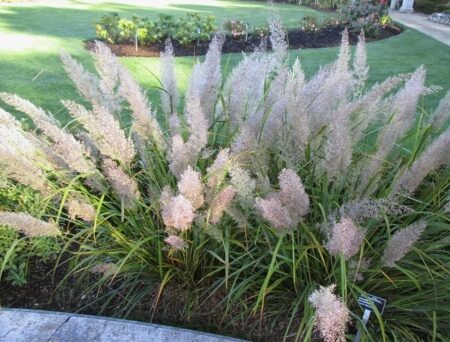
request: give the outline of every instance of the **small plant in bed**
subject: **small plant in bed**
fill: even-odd
[[[369,293],[385,298],[389,302],[382,317],[376,314],[364,331],[364,339],[409,341],[432,340],[447,341],[450,328],[450,312],[447,304],[450,288],[449,249],[450,143],[449,114],[450,92],[444,97],[435,112],[429,115],[417,109],[422,96],[438,90],[425,85],[426,69],[421,66],[408,75],[393,76],[368,88],[368,68],[363,34],[352,56],[346,30],[337,59],[307,79],[298,59],[290,66],[285,31],[276,17],[270,23],[270,52],[261,47],[243,58],[224,80],[221,68],[223,36],[214,36],[204,61],[195,64],[185,95],[179,94],[172,47],[169,41],[161,57],[160,106],[151,106],[145,92],[104,43],[96,42],[94,53],[96,74],[91,73],[69,55],[61,55],[64,66],[85,102],[61,101],[75,123],[63,128],[51,114],[14,94],[0,93],[5,110],[0,110],[0,166],[9,187],[28,186],[47,206],[33,216],[14,207],[0,212],[0,223],[29,236],[63,236],[70,257],[69,275],[81,281],[90,280],[87,290],[99,295],[94,301],[112,309],[116,315],[127,316],[141,308],[147,314],[159,309],[185,325],[194,318],[220,332],[232,331],[247,338],[340,341],[354,334],[361,314],[356,298]],[[38,129],[25,129],[7,110],[26,112]]]

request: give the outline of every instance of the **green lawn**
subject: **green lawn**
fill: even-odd
[[[123,16],[139,15],[152,17],[159,13],[184,14],[186,10],[215,14],[219,23],[225,18],[235,18],[262,25],[266,20],[269,7],[263,2],[240,1],[194,0],[190,1],[172,0],[147,1],[143,0],[112,1],[86,0],[72,1],[62,0],[18,3],[0,3],[0,90],[16,93],[58,114],[64,122],[67,118],[61,111],[60,98],[77,98],[72,85],[62,68],[58,55],[61,50],[65,50],[90,66],[91,60],[89,55],[83,48],[83,40],[93,38],[95,34],[93,23],[104,12],[114,11]],[[429,83],[441,86],[445,90],[450,89],[450,79],[448,69],[450,62],[450,48],[413,30],[408,30],[400,35],[390,39],[369,44],[368,49],[369,60],[371,67],[370,82],[378,81],[396,73],[409,72],[421,64],[425,64],[429,72]],[[153,58],[122,58],[123,62],[133,71],[139,80],[149,91],[151,97],[155,99],[156,91],[151,88],[155,81],[148,69],[158,72],[158,60]],[[292,57],[300,56],[307,74],[313,74],[321,65],[329,62],[336,56],[337,50],[332,48],[295,51],[291,51]],[[330,15],[308,8],[291,5],[274,5],[286,26],[294,26],[305,16],[315,16],[320,19]],[[183,57],[176,60],[182,88],[184,88],[195,58]],[[224,64],[234,65],[241,58],[240,54],[225,55]],[[443,92],[428,97],[425,103],[426,108],[435,106],[437,99],[442,96]]]

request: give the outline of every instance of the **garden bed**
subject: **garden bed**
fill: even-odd
[[[255,340],[278,341],[277,337],[283,334],[289,317],[287,313],[276,318],[257,315],[244,322],[239,321],[229,324],[233,316],[239,314],[241,307],[235,306],[224,316],[223,310],[217,310],[225,294],[218,293],[203,300],[186,316],[184,307],[191,298],[188,290],[169,285],[158,298],[157,286],[141,299],[139,303],[132,312],[125,314],[119,310],[123,305],[123,299],[126,293],[120,290],[121,282],[113,282],[99,289],[87,290],[81,288],[91,288],[98,279],[94,276],[89,279],[82,280],[84,285],[80,286],[80,280],[73,277],[66,278],[67,270],[67,263],[58,266],[53,262],[45,263],[37,258],[31,258],[29,265],[29,272],[27,278],[27,284],[23,286],[14,286],[4,281],[0,281],[0,305],[5,308],[13,308],[54,311],[123,318],[150,323],[155,323],[196,330]],[[108,291],[117,293],[114,299],[102,297]]]
[[[290,49],[300,49],[334,47],[339,46],[341,39],[341,34],[345,27],[343,26],[334,26],[321,29],[314,31],[305,31],[301,29],[295,29],[288,31],[288,41]],[[113,44],[106,42],[116,56],[145,57],[159,57],[160,52],[164,51],[164,43],[156,43],[149,46],[138,46],[137,51],[134,44]],[[268,38],[257,36],[249,36],[247,40],[243,39],[237,39],[227,36],[222,51],[224,53],[230,53],[251,52],[257,47]],[[209,41],[192,44],[185,46],[181,45],[177,41],[173,41],[174,52],[175,56],[193,56],[206,54],[209,45]],[[378,34],[366,37],[366,41],[374,41],[388,38],[399,34],[402,30],[397,27],[389,25],[379,26]],[[358,34],[350,31],[349,36],[351,44],[356,44],[358,40]],[[94,40],[87,40],[84,45],[89,51],[95,47]],[[267,46],[270,48],[270,41]]]

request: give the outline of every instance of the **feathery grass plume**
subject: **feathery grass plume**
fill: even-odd
[[[349,106],[341,106],[334,115],[335,116],[329,126],[324,149],[324,164],[329,180],[336,180],[342,177],[347,173],[352,160],[353,149],[350,128],[350,111]]]
[[[354,147],[363,136],[370,124],[376,119],[378,115],[384,107],[380,105],[385,95],[388,93],[401,82],[403,78],[399,76],[393,76],[380,83],[376,83],[366,94],[362,95],[355,105],[352,118],[354,122],[351,133],[352,135],[353,145]]]
[[[35,144],[35,141],[30,139],[20,127],[15,125],[5,125],[0,122],[0,131],[1,137],[0,144],[6,149],[23,156],[31,160],[36,160],[40,151],[39,146]]]
[[[49,195],[51,191],[51,186],[46,177],[45,170],[49,169],[49,165],[44,154],[30,137],[25,134],[16,122],[10,120],[6,117],[0,117],[0,165],[3,176],[30,187],[45,196]]]
[[[399,90],[395,96],[389,100],[390,106],[388,112],[393,114],[380,133],[377,142],[377,150],[365,167],[361,173],[361,181],[359,187],[360,194],[365,190],[374,176],[378,173],[390,151],[396,143],[411,127],[415,117],[417,104],[421,95],[428,91],[424,84],[426,71],[424,67],[420,66],[411,76],[406,82],[403,88]],[[370,193],[374,190],[373,186],[365,191]]]
[[[224,213],[233,200],[236,194],[236,190],[229,186],[227,186],[218,193],[214,198],[211,204],[210,209],[210,216],[209,221],[213,224],[219,223]]]
[[[0,224],[8,226],[20,232],[29,237],[44,237],[57,236],[61,235],[61,231],[56,224],[37,219],[26,213],[22,212],[10,212],[0,211]]]
[[[3,174],[6,177],[31,188],[39,192],[45,196],[49,195],[51,192],[51,188],[47,180],[45,173],[32,162],[23,156],[20,156],[13,152],[7,149],[0,143],[0,166]]]
[[[3,101],[12,106],[16,109],[27,114],[41,131],[52,141],[53,152],[56,153],[57,157],[65,163],[67,167],[76,172],[87,175],[96,173],[96,168],[92,161],[88,158],[89,154],[82,144],[75,139],[73,135],[61,128],[56,120],[42,109],[36,106],[27,100],[13,94],[4,93],[0,93],[0,97]]]
[[[343,342],[346,340],[345,336],[347,325],[350,321],[350,313],[348,309],[341,299],[334,294],[335,286],[334,284],[327,287],[320,286],[320,290],[315,290],[309,297],[309,301],[313,306],[315,310],[315,316],[314,316],[316,328],[325,342]]]
[[[281,18],[273,13],[269,19],[270,41],[273,50],[277,57],[281,59],[285,57],[288,49],[288,46],[286,40],[286,32],[282,24]]]
[[[100,159],[101,154],[94,140],[89,134],[89,133],[83,131],[76,134],[76,138],[82,143],[88,154],[91,160],[95,161],[93,162],[98,162]]]
[[[310,119],[310,127],[311,131],[309,135],[314,136],[324,127],[327,126],[330,120],[330,115],[336,108],[335,98],[333,93],[335,77],[332,77],[333,70],[332,65],[327,65],[320,68],[318,72],[310,79],[304,85],[300,94],[299,93],[301,107],[307,108],[308,112],[307,114]]]
[[[282,66],[277,70],[277,74],[270,84],[270,88],[264,102],[264,110],[260,112],[263,116],[263,113],[269,113],[265,121],[259,114],[248,118],[248,124],[259,132],[259,136],[261,136],[260,141],[264,146],[273,146],[277,144],[279,138],[283,133],[283,129],[285,125],[286,118],[287,96],[285,89],[289,73],[287,66]]]
[[[166,243],[176,250],[181,250],[187,247],[187,243],[181,238],[175,235],[171,235],[164,239],[164,240]]]
[[[384,155],[391,150],[393,144],[408,131],[414,121],[417,106],[420,96],[424,94],[428,91],[425,85],[425,81],[426,71],[423,65],[416,69],[416,70],[406,82],[403,88],[399,90],[392,100],[391,109],[392,117],[381,133],[378,142],[379,150],[383,151]]]
[[[202,108],[200,104],[200,99],[196,96],[187,99],[186,106],[186,120],[189,126],[190,134],[189,138],[186,145],[192,155],[192,158],[195,160],[198,156],[203,148],[206,147],[208,138],[208,121]]]
[[[347,69],[351,58],[351,54],[350,47],[348,30],[346,27],[345,30],[342,32],[342,36],[340,48],[338,56],[338,60],[336,64],[336,67],[340,68]]]
[[[182,172],[191,164],[193,164],[192,155],[189,150],[181,135],[177,134],[172,137],[172,141],[170,150],[167,158],[169,162],[169,168],[172,173],[178,178],[179,178]]]
[[[131,139],[126,137],[124,131],[120,128],[120,124],[116,118],[104,107],[94,107],[92,111],[87,110],[85,107],[73,101],[64,101],[63,99],[62,104],[68,109],[69,113],[81,123],[89,133],[92,140],[102,155],[117,161],[122,165],[129,166],[135,157],[135,150],[134,145]]]
[[[168,205],[173,197],[174,197],[174,193],[173,189],[169,186],[164,186],[161,191],[159,199],[159,203],[161,207],[164,207]]]
[[[134,120],[133,129],[139,137],[141,141],[146,142],[151,141],[161,150],[165,150],[166,145],[162,131],[160,126],[156,119],[156,115],[152,110],[146,95],[142,89],[125,68],[122,68],[119,73],[120,79],[119,94],[126,99],[130,106]]]
[[[245,169],[237,165],[233,165],[230,170],[230,182],[233,187],[236,191],[238,197],[243,201],[248,202],[252,200],[252,196],[254,191],[256,187],[256,181],[251,176],[249,172]]]
[[[1,108],[0,109],[0,124],[1,124],[8,127],[12,127],[21,128],[21,125],[19,121],[9,113]],[[1,92],[0,95],[2,94]]]
[[[303,105],[303,99],[301,95],[305,84],[305,76],[299,61],[297,57],[294,63],[291,70],[288,75],[285,91],[286,97],[286,122],[288,126],[290,137],[290,141],[287,142],[285,148],[291,157],[294,164],[300,163],[304,158],[304,153],[310,137],[311,128],[310,125],[310,119]]]
[[[96,214],[96,209],[86,200],[83,197],[75,195],[76,196],[70,196],[67,200],[65,204],[65,208],[67,209],[70,219],[74,220],[77,218],[79,218],[86,222],[90,222],[94,221]]]
[[[116,95],[116,91],[119,84],[119,76],[120,70],[124,68],[119,62],[107,45],[99,41],[95,41],[95,47],[92,54],[95,60],[95,67],[100,77],[99,82],[99,87],[108,102],[109,108],[113,114],[120,110],[120,101]]]
[[[95,273],[101,274],[106,277],[108,278],[113,276],[119,271],[119,267],[115,264],[111,262],[104,262],[106,263],[101,263],[94,266],[90,269],[90,272]]]
[[[177,113],[173,113],[175,114],[170,115],[168,119],[168,127],[170,132],[170,136],[172,137],[176,135],[181,135],[182,133],[182,128],[181,124],[180,119]]]
[[[84,67],[67,53],[61,53],[60,57],[63,63],[66,72],[74,83],[80,94],[91,103],[97,106],[104,106],[113,111],[116,109],[116,103],[103,93],[100,88],[100,81],[98,77],[84,69]]]
[[[222,78],[221,71],[221,64],[220,64],[222,55],[221,52],[224,41],[224,37],[221,35],[217,35],[212,39],[203,63],[198,62],[194,67],[191,76],[186,96],[188,103],[190,98],[198,98],[201,110],[207,118],[209,123],[212,123],[214,119],[214,109],[217,101],[218,95],[221,85]]]
[[[334,224],[331,231],[331,235],[326,245],[325,246],[329,252],[331,254],[336,256],[340,254],[344,256],[345,260],[349,260],[353,256],[357,254],[364,239],[364,231],[360,228],[349,218],[342,218],[339,222]]]
[[[432,116],[432,123],[434,127],[440,129],[444,128],[445,124],[449,122],[450,116],[450,91],[448,91],[445,96],[445,97],[441,99],[438,106],[434,112]]]
[[[368,77],[369,68],[367,64],[367,56],[365,36],[362,29],[358,38],[358,43],[356,48],[354,60],[353,65],[353,69],[356,79],[357,84],[356,86],[356,90],[358,94],[362,93],[363,89],[364,89],[365,83]]]
[[[135,200],[140,199],[140,194],[138,188],[137,183],[120,168],[115,161],[106,158],[102,162],[102,168],[106,176],[112,187],[117,194],[123,201],[126,207],[133,207]]]
[[[348,29],[346,28],[343,32],[342,37],[341,44],[337,61],[333,63],[332,68],[332,76],[329,82],[331,94],[335,98],[335,102],[338,106],[346,102],[350,98],[353,93],[355,89],[355,81],[352,76],[352,72],[349,70],[349,66],[351,55],[349,40]]]
[[[170,202],[162,208],[162,218],[165,225],[167,229],[175,229],[181,231],[186,231],[190,228],[193,221],[195,217],[194,209],[190,201],[180,194],[172,198]]]
[[[310,201],[300,178],[296,173],[296,172],[290,169],[283,169],[278,175],[280,190],[277,195],[280,201],[288,210],[290,216],[294,223],[296,223],[309,211]]]
[[[230,148],[220,149],[214,161],[207,169],[207,185],[211,188],[215,188],[219,186],[223,181],[227,173],[227,169],[230,163]]]
[[[165,42],[165,50],[160,55],[160,59],[161,81],[163,90],[160,91],[161,101],[163,111],[168,115],[176,112],[179,104],[179,95],[177,87],[176,77],[175,72],[175,61],[172,42],[169,37]]]
[[[223,94],[225,106],[225,111],[229,112],[230,122],[233,129],[238,129],[247,118],[251,118],[258,113],[260,102],[264,95],[265,91],[266,81],[270,74],[280,66],[280,60],[271,54],[255,52],[249,56],[245,55],[235,68],[232,70],[225,83]]]
[[[199,172],[193,170],[191,166],[188,167],[181,175],[180,179],[178,183],[178,187],[180,194],[190,201],[194,209],[194,210],[198,209],[203,205],[204,201],[204,186],[201,180],[201,176]]]
[[[390,199],[377,199],[365,198],[360,200],[356,200],[344,203],[339,210],[339,215],[341,218],[345,217],[349,218],[358,223],[368,219],[382,219],[385,214],[396,216],[398,216],[413,212],[413,209],[407,206],[398,203]]]
[[[260,210],[262,217],[270,223],[273,227],[282,232],[290,230],[293,225],[293,222],[289,214],[288,210],[281,202],[278,197],[274,196],[267,199],[257,198],[255,199],[256,208]]]
[[[397,262],[403,258],[411,249],[413,245],[417,242],[420,236],[427,226],[426,221],[418,221],[404,228],[397,230],[392,236],[389,241],[381,259],[383,266],[388,267],[395,267]]]
[[[311,119],[311,135],[316,136],[322,129],[330,124],[335,119],[333,115],[339,108],[346,105],[349,101],[354,91],[355,83],[349,68],[350,54],[350,49],[348,39],[348,33],[346,29],[342,36],[342,41],[338,58],[334,63],[322,67],[314,77],[310,81],[306,83],[302,90],[303,106],[307,108]]]
[[[414,162],[410,168],[405,170],[395,182],[390,195],[393,196],[402,193],[405,195],[413,194],[423,180],[431,171],[436,170],[441,166],[450,164],[450,128],[449,128],[431,143]]]
[[[200,105],[198,97],[194,96],[187,99],[186,108],[187,123],[189,124],[190,135],[186,143],[180,135],[175,135],[172,139],[172,146],[169,156],[169,167],[172,173],[178,178],[179,178],[181,174],[189,165],[193,166],[203,148],[207,146],[208,132],[208,122]]]

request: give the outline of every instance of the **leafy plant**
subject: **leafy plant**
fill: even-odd
[[[390,16],[388,15],[383,15],[380,19],[379,21],[381,25],[389,25],[392,21]]]
[[[119,24],[120,18],[117,13],[113,13],[109,15],[107,14],[102,15],[99,21],[95,24],[96,32],[97,37],[101,39],[105,40],[111,43],[117,43],[120,38],[120,33]]]
[[[251,30],[252,34],[261,37],[265,37],[269,36],[270,32],[270,30],[268,26],[254,26],[256,27],[251,27]]]
[[[182,45],[186,46],[195,43],[196,41],[199,42],[209,41],[212,37],[216,30],[215,21],[214,16],[202,16],[197,13],[189,13],[184,17],[180,18],[173,33],[173,38],[178,41]]]
[[[223,29],[233,38],[238,39],[244,37],[248,33],[250,26],[251,25],[249,25],[243,21],[230,19],[223,22]]]
[[[10,228],[0,225],[0,279],[2,278],[15,286],[22,286],[27,284],[27,279],[28,267],[30,258],[37,258],[45,263],[54,262],[61,251],[61,242],[52,238],[45,238],[25,239],[20,237],[18,232]]]
[[[170,37],[177,41],[182,45],[188,45],[197,42],[202,42],[210,40],[216,29],[215,20],[213,16],[204,16],[198,13],[188,13],[186,16],[177,18],[171,15],[159,14],[159,21],[153,21],[146,18],[140,18],[133,16],[131,19],[121,18],[115,13],[108,15],[103,15],[96,25],[97,38],[113,43],[134,43],[136,38],[141,45],[148,45],[161,42]]]
[[[357,296],[371,293],[387,299],[388,305],[382,317],[378,311],[362,337],[368,340],[448,340],[450,310],[447,304],[450,282],[448,248],[450,180],[449,92],[432,115],[416,110],[422,96],[436,90],[426,86],[424,66],[408,75],[394,76],[368,89],[366,82],[368,75],[364,35],[360,37],[353,59],[345,31],[337,60],[307,79],[298,60],[290,67],[284,30],[277,19],[270,22],[272,51],[260,51],[245,56],[224,81],[221,72],[221,39],[214,37],[204,61],[194,66],[181,112],[175,75],[173,49],[169,42],[161,59],[161,116],[149,104],[144,91],[105,45],[97,43],[94,55],[98,79],[68,55],[61,56],[65,67],[80,93],[90,102],[90,108],[70,100],[62,103],[79,124],[73,132],[61,127],[51,115],[14,94],[0,93],[0,98],[9,106],[26,113],[39,129],[26,132],[7,111],[0,111],[0,164],[7,177],[53,200],[39,220],[18,212],[0,212],[0,222],[29,235],[61,235],[55,223],[66,227],[66,252],[73,250],[69,273],[80,280],[99,275],[86,291],[104,287],[112,290],[98,293],[104,308],[120,297],[115,313],[126,317],[141,303],[151,297],[156,307],[163,296],[177,302],[185,320],[206,301],[214,303],[206,314],[218,328],[244,322],[247,337],[258,336],[262,320],[282,324],[284,337],[295,336],[296,340],[307,341],[315,339],[314,326],[322,338],[343,337],[350,318],[354,327],[360,326]],[[132,122],[127,125],[118,120],[125,113],[131,113]],[[327,324],[331,316],[339,324]]]
[[[386,5],[379,3],[373,5],[370,1],[362,0],[356,0],[358,1],[349,2],[342,10],[345,20],[352,22],[365,22],[378,23],[383,16],[388,14],[388,10]]]

